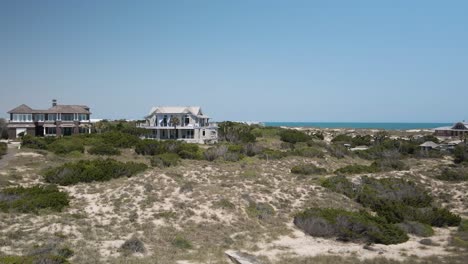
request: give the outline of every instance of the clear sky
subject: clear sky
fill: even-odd
[[[106,1],[44,1],[0,0],[0,116],[6,116],[7,111],[23,102],[34,108],[48,108],[53,97],[61,103],[90,105],[94,118],[142,118],[153,105],[199,105],[216,120],[368,122],[452,122],[468,118],[468,1],[347,1],[228,0]]]

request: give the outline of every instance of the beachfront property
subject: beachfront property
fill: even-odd
[[[61,105],[57,104],[57,100],[53,99],[51,107],[45,110],[41,110],[33,109],[28,106],[23,104],[9,111],[8,110],[9,118],[7,127],[8,133],[8,137],[11,139],[16,139],[22,135],[43,136],[65,136],[82,133],[91,133],[91,128],[90,117],[91,113],[89,107],[84,105]]]
[[[138,126],[147,129],[149,133],[144,136],[150,139],[166,140],[167,139],[182,140],[186,142],[203,144],[212,143],[216,143],[218,139],[218,129],[217,125],[209,122],[209,117],[204,114],[200,106],[179,107],[175,106],[161,106],[157,107],[153,107],[145,118],[145,123],[138,124]]]
[[[437,136],[450,137],[466,137],[468,134],[468,123],[464,121],[456,123],[452,126],[450,126],[435,128],[435,135]]]

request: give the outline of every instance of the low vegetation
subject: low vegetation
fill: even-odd
[[[108,155],[106,156],[115,155],[120,155],[121,153],[121,151],[113,146],[109,144],[103,143],[99,143],[93,146],[88,149],[88,153],[94,155]]]
[[[436,176],[437,179],[445,181],[457,182],[464,181],[468,181],[468,168],[466,167],[458,166],[460,167],[447,167],[442,170],[441,173]]]
[[[124,242],[121,246],[120,249],[124,255],[130,255],[136,253],[142,253],[146,252],[146,249],[143,242],[138,238],[136,237],[132,237]]]
[[[55,185],[48,185],[44,186],[35,186],[26,188],[24,187],[14,187],[6,188],[0,191],[0,211],[7,212],[32,213],[37,213],[41,210],[47,209],[53,211],[60,212],[64,207],[68,206],[69,202],[68,196],[66,193],[59,191]]]
[[[7,152],[7,144],[2,142],[0,142],[0,158],[1,160],[2,156],[6,154]]]
[[[129,162],[125,163],[110,159],[98,159],[94,160],[81,160],[77,162],[67,163],[61,166],[60,166],[46,170],[44,174],[46,182],[62,185],[69,185],[81,182],[106,181],[114,178],[123,177],[130,177],[135,174],[143,171],[147,169],[147,165],[141,163]]]
[[[311,208],[295,215],[294,220],[295,225],[309,235],[323,237],[336,237],[340,240],[345,241],[350,241],[370,243],[391,244],[401,243],[407,241],[408,237],[405,232],[396,226],[387,223],[385,219],[377,216],[373,216],[364,211],[358,212],[351,212],[340,209],[322,208]]]
[[[400,223],[406,221],[414,221],[438,227],[445,226],[456,226],[460,223],[461,218],[444,208],[439,208],[433,205],[433,199],[425,190],[417,186],[414,182],[396,178],[390,178],[376,179],[368,177],[361,177],[360,184],[354,184],[350,182],[343,176],[337,176],[326,179],[322,184],[322,186],[343,194],[355,200],[362,205],[375,211],[380,216],[384,218],[390,223]]]
[[[177,166],[180,162],[180,156],[175,153],[164,153],[155,156],[151,158],[151,165],[154,167],[164,168],[165,167]]]
[[[346,166],[336,170],[335,173],[350,174],[376,173],[377,172],[393,171],[398,170],[396,171],[407,170],[408,166],[402,161],[394,159],[380,159],[375,161],[369,166],[356,164]]]
[[[300,164],[302,165],[297,165],[292,168],[291,171],[291,172],[295,174],[310,175],[321,175],[326,173],[327,172],[326,169],[318,167],[313,164]]]
[[[466,249],[468,249],[468,219],[464,219],[460,224],[457,230],[457,231],[452,238],[450,244],[454,246]]]
[[[279,133],[281,141],[290,143],[294,144],[300,142],[306,142],[312,139],[312,137],[305,133],[301,131],[290,129],[285,129]]]

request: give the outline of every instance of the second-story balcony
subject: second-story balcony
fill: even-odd
[[[177,125],[176,128],[179,129],[187,129],[202,128],[211,129],[216,128],[218,127],[216,123],[212,123],[206,124],[203,126],[202,126],[198,123],[194,123],[196,124],[191,124]],[[174,128],[176,127],[167,125],[168,126],[156,124],[151,125],[146,123],[139,123],[138,122],[137,127],[141,128],[152,129],[176,129]]]

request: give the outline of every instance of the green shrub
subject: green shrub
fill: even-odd
[[[419,187],[413,182],[402,179],[392,178],[375,179],[368,177],[361,177],[361,182],[355,186],[343,176],[337,176],[326,179],[322,184],[322,186],[355,199],[359,203],[366,207],[370,208],[374,211],[381,217],[385,218],[388,223],[400,223],[406,221],[413,221],[434,226],[457,226],[461,221],[460,217],[443,208],[437,208],[432,205],[432,197],[423,189]]]
[[[377,167],[373,166],[369,166],[363,165],[354,164],[352,165],[348,165],[339,169],[336,170],[335,173],[352,174],[372,173],[378,172],[379,171]]]
[[[468,169],[464,167],[461,167],[457,168],[444,168],[440,174],[436,176],[437,179],[447,181],[452,181],[456,182],[463,181],[468,181]]]
[[[65,207],[68,206],[69,202],[68,196],[66,193],[59,191],[55,185],[49,185],[45,186],[35,186],[26,188],[22,187],[17,187],[7,188],[0,191],[0,211],[7,212],[34,213],[38,213],[39,210],[44,209],[48,209],[59,212]]]
[[[110,145],[117,148],[129,148],[134,146],[141,140],[135,135],[129,134],[117,131],[112,131],[101,134],[100,135],[100,136],[105,144]]]
[[[312,164],[300,164],[302,165],[297,165],[292,168],[291,171],[291,172],[295,174],[310,175],[314,174],[317,175],[325,174],[327,172],[326,169],[322,168],[320,168]]]
[[[183,237],[179,235],[177,235],[172,242],[172,245],[180,249],[191,249],[193,247],[191,243],[186,239]]]
[[[338,135],[331,140],[331,142],[336,143],[346,143],[351,144],[353,139],[350,135],[343,134],[339,134],[341,135]]]
[[[294,144],[298,142],[306,142],[312,139],[311,136],[308,135],[301,131],[290,129],[284,129],[279,133],[281,141]]]
[[[403,230],[407,233],[422,237],[429,237],[433,235],[434,231],[430,225],[412,221],[407,221],[400,223],[396,224],[399,228]]]
[[[326,178],[322,183],[321,186],[329,189],[335,192],[343,194],[347,196],[347,197],[354,198],[356,195],[356,186],[345,177],[346,176],[335,176]]]
[[[376,168],[376,170],[381,171],[388,171],[397,170],[399,171],[404,170],[408,170],[409,168],[403,161],[395,159],[381,159],[374,161],[372,165],[370,166]]]
[[[59,256],[48,254],[41,254],[43,255],[33,256],[0,256],[0,263],[5,264],[67,264],[69,263],[66,258]]]
[[[88,151],[89,154],[96,155],[119,155],[122,153],[118,149],[109,144],[102,143],[98,143],[97,145],[91,147]]]
[[[25,135],[22,139],[21,146],[24,147],[34,149],[40,149],[44,150],[47,149],[47,145],[48,145],[47,141],[43,138],[36,137],[29,135]]]
[[[465,161],[468,161],[468,148],[466,144],[460,144],[456,146],[454,150],[454,162],[457,163],[461,163]]]
[[[55,153],[56,154],[67,154],[71,152],[76,151],[82,153],[84,153],[84,143],[81,139],[74,137],[66,137],[58,139],[57,139],[47,146],[48,150]]]
[[[265,149],[257,156],[261,159],[275,160],[283,158],[289,155],[288,154],[288,153],[283,151],[270,149]]]
[[[269,204],[267,203],[256,203],[252,201],[250,201],[249,205],[246,209],[246,211],[247,215],[253,218],[257,218],[260,220],[266,220],[274,216],[275,212],[274,208]]]
[[[198,145],[194,144],[187,143],[180,141],[170,140],[160,141],[148,139],[138,141],[135,147],[135,153],[143,155],[153,155],[151,156],[167,153],[174,153],[185,159],[202,159],[203,155]]]
[[[7,152],[7,144],[2,142],[0,142],[0,158],[1,160],[2,156],[6,154]]]
[[[330,154],[332,156],[341,159],[339,158],[344,158],[345,156],[349,156],[352,154],[347,148],[342,145],[334,144],[329,144],[331,145],[327,145],[326,149]]]
[[[77,162],[69,163],[65,163],[64,165],[46,170],[44,174],[46,182],[62,185],[69,185],[81,182],[106,181],[114,178],[125,177],[130,177],[135,174],[147,169],[146,164],[130,162],[124,163],[110,159],[98,159],[94,160],[81,160]]]
[[[232,143],[237,143],[242,142],[244,143],[255,142],[256,138],[255,134],[252,133],[252,130],[257,127],[241,123],[227,121],[225,122],[218,123],[218,127],[219,127],[218,131],[220,140]]]
[[[127,240],[121,245],[120,250],[123,251],[124,254],[143,253],[147,250],[146,249],[142,241],[139,239],[135,237],[134,237]]]
[[[395,244],[402,243],[408,240],[406,233],[395,225],[388,224],[385,219],[371,215],[364,211],[358,212],[351,212],[339,209],[325,208],[326,209],[315,208],[311,208],[297,214],[294,218],[294,224],[306,233],[313,236],[328,237],[338,237],[338,239],[346,241],[363,241],[368,243],[391,244]]]
[[[310,147],[305,147],[297,149],[296,149],[290,153],[293,155],[305,157],[315,158],[313,157],[322,158],[324,157],[324,152],[316,148]]]
[[[151,160],[151,165],[154,167],[164,168],[165,167],[177,166],[180,162],[180,156],[174,153],[165,153],[153,157]]]

